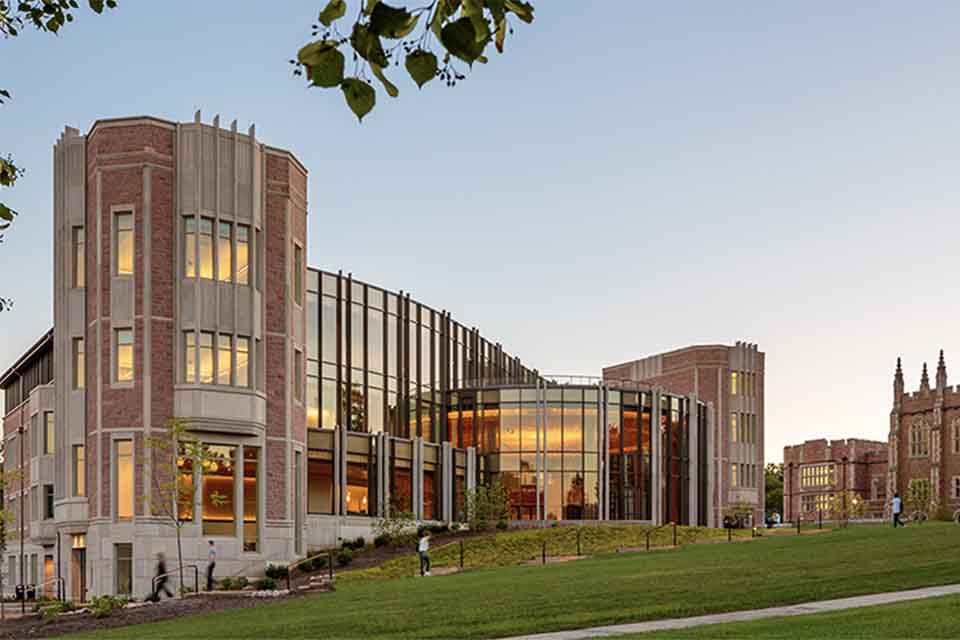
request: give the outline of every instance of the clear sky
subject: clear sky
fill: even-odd
[[[0,248],[1,293],[17,300],[14,312],[0,314],[0,368],[4,369],[51,324],[52,145],[65,124],[87,130],[96,118],[143,114],[188,121],[199,107],[208,123],[215,113],[245,129],[254,121],[261,140],[292,150],[310,170],[310,264],[400,289],[477,327],[542,372],[599,375],[601,366],[693,343],[754,341],[767,353],[766,457],[780,461],[783,445],[821,436],[886,438],[895,358],[902,354],[909,388],[918,386],[921,364],[943,348],[960,384],[960,272],[958,268],[960,111],[960,2],[935,2],[585,2],[537,0],[537,22],[519,26],[503,54],[451,90],[436,82],[419,92],[400,68],[389,72],[402,90],[396,101],[379,92],[377,107],[360,126],[335,91],[308,90],[286,63],[308,36],[321,2],[209,2],[121,0],[120,8],[99,19],[86,12],[58,38],[33,32],[0,43],[2,82],[15,99],[0,109],[0,148],[29,169],[16,188],[1,195],[22,214]]]

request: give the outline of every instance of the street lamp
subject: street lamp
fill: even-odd
[[[20,535],[20,548],[19,555],[21,595],[21,613],[25,615],[26,591],[26,587],[24,578],[25,570],[24,539],[24,504],[25,500],[24,489],[24,443],[25,431],[23,427],[21,414],[21,422],[17,430],[20,450],[18,463],[19,463],[20,496],[18,495]]]

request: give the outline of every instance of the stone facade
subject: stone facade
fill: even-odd
[[[784,521],[795,522],[797,518],[807,521],[831,517],[828,507],[830,497],[843,490],[857,493],[865,502],[864,517],[878,518],[883,516],[887,499],[887,443],[883,442],[851,438],[843,440],[810,440],[798,445],[784,447],[784,499],[782,516]]]
[[[926,363],[923,364],[919,389],[911,393],[906,391],[901,363],[898,357],[893,387],[893,406],[890,420],[889,443],[890,460],[887,491],[890,496],[897,491],[904,499],[907,515],[925,505],[929,515],[949,515],[956,518],[960,515],[960,388],[948,386],[946,362],[941,350],[933,386],[931,386]]]
[[[688,394],[713,406],[717,418],[713,426],[711,460],[712,510],[715,526],[719,526],[726,511],[737,504],[752,507],[754,523],[762,523],[764,516],[764,399],[765,355],[754,344],[738,342],[734,345],[704,345],[687,347],[603,368],[603,376],[606,381],[633,380],[660,386],[673,393]]]

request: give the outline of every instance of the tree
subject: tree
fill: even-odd
[[[866,503],[862,496],[856,492],[848,490],[844,490],[835,493],[831,495],[828,503],[828,512],[833,519],[839,521],[845,526],[851,518],[859,518],[864,515]]]
[[[80,8],[77,0],[0,0],[0,33],[6,38],[18,37],[24,28],[31,26],[40,31],[56,34],[67,24],[74,22],[74,11]],[[0,189],[13,187],[18,178],[23,175],[24,170],[16,165],[11,155],[0,154]],[[0,200],[0,243],[4,234],[18,213]],[[88,0],[89,8],[99,15],[106,8],[114,9],[117,5],[116,0]],[[12,98],[11,94],[6,88],[0,88],[0,106]],[[0,312],[7,310],[12,306],[12,300],[0,296]]]
[[[931,497],[930,486],[929,481],[925,479],[911,479],[908,484],[905,501],[905,505],[909,515],[915,521],[921,522],[927,519],[930,515],[936,511],[938,506]]]
[[[748,503],[744,501],[739,501],[734,503],[729,504],[723,511],[724,517],[724,526],[730,528],[741,528],[745,526],[750,517],[753,512],[753,507]]]
[[[6,495],[7,487],[20,479],[21,477],[19,469],[4,469],[0,471],[0,555],[7,550],[7,542],[10,538],[10,530],[8,526],[13,520],[14,516],[13,512],[8,509]],[[0,596],[0,619],[3,619],[3,609],[4,599]],[[0,572],[0,595],[3,591],[2,572]]]
[[[398,97],[399,90],[384,73],[391,65],[399,66],[402,53],[404,68],[419,88],[437,77],[450,88],[465,78],[461,64],[471,68],[474,62],[485,64],[488,60],[484,53],[490,43],[502,54],[507,33],[513,33],[512,18],[530,24],[534,18],[534,6],[528,2],[513,0],[433,0],[420,7],[393,7],[379,0],[357,0],[357,16],[348,30],[341,31],[338,23],[347,13],[347,0],[329,0],[318,16],[318,24],[312,25],[312,37],[316,39],[302,47],[293,61],[294,74],[308,80],[309,86],[341,90],[349,107],[360,120],[376,105],[376,93],[369,73],[376,78],[390,97]],[[344,51],[353,58],[353,75],[346,75],[346,58]],[[385,47],[382,39],[390,40]]]
[[[182,533],[184,525],[194,521],[194,502],[196,490],[194,470],[198,470],[201,478],[219,465],[229,463],[195,438],[190,431],[190,424],[185,420],[173,418],[167,421],[161,430],[145,439],[145,451],[142,461],[151,463],[152,512],[174,527],[177,541],[178,564],[181,586],[183,574]],[[216,507],[229,503],[229,497],[214,491],[209,498]]]
[[[773,513],[782,511],[783,505],[784,464],[767,463],[764,470],[765,482],[765,512],[769,518]]]
[[[496,478],[490,485],[482,484],[467,491],[466,497],[468,522],[471,530],[481,531],[489,529],[491,526],[506,522],[509,518],[510,508],[509,492]]]

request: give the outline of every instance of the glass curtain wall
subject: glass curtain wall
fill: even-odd
[[[610,518],[618,520],[647,520],[651,518],[652,495],[650,490],[652,478],[651,463],[651,430],[652,400],[650,392],[609,390],[607,396],[607,420],[609,432],[610,488]]]
[[[450,318],[449,314],[429,308],[400,293],[391,292],[338,274],[309,270],[307,282],[307,419],[309,429],[344,427],[351,431],[374,433],[384,431],[396,437],[422,437],[425,441],[439,443],[447,439],[445,400],[448,390],[478,380],[533,382],[534,373],[522,366],[519,360]]]

